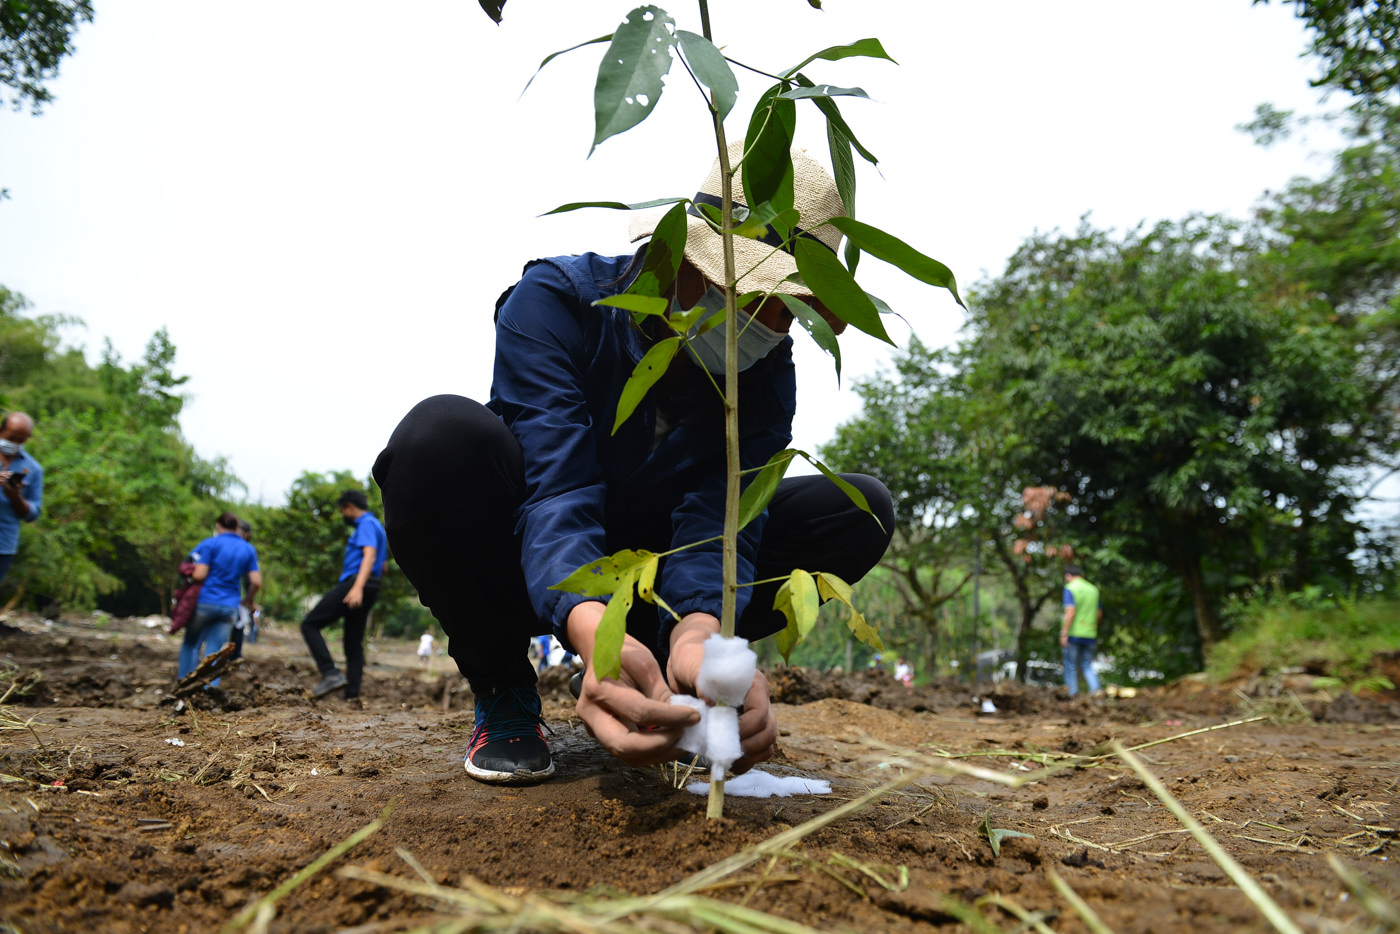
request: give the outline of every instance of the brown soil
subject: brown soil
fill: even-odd
[[[964,760],[1005,772],[1030,769],[1036,752],[1085,752],[1110,739],[1136,745],[1242,716],[1235,690],[1189,681],[1131,698],[1067,699],[1061,691],[1000,685],[988,693],[1001,712],[981,717],[970,686],[948,682],[909,692],[881,672],[832,676],[794,669],[772,673],[782,739],[772,772],[827,777],[832,796],[727,801],[723,823],[707,822],[703,798],[670,787],[660,769],[628,769],[601,752],[574,716],[561,669],[543,682],[558,771],[555,780],[535,787],[495,788],[470,781],[459,764],[472,723],[470,695],[442,658],[424,672],[405,643],[374,646],[363,706],[309,697],[314,675],[294,629],[268,633],[218,689],[177,714],[170,698],[176,642],[138,621],[25,621],[0,629],[0,693],[25,672],[43,674],[28,697],[8,701],[0,728],[0,929],[34,932],[211,931],[394,804],[385,826],[339,862],[416,879],[395,848],[409,851],[437,880],[455,885],[466,873],[509,892],[650,893],[854,797],[890,775],[864,737],[903,747],[975,756]],[[1053,868],[1119,933],[1265,931],[1268,923],[1135,776],[1116,762],[1059,773],[1018,790],[962,777],[928,779],[806,838],[763,879],[767,861],[739,874],[750,883],[707,893],[826,931],[1017,930],[1021,922],[979,898],[997,893],[1042,916],[1057,933],[1088,930],[1047,879]],[[1180,800],[1306,930],[1364,930],[1367,917],[1325,861],[1335,853],[1393,901],[1400,895],[1400,719],[1395,698],[1326,700],[1263,679],[1248,707],[1307,720],[1255,722],[1147,748],[1141,754]],[[271,931],[402,930],[445,919],[423,901],[326,871],[281,899]],[[980,828],[989,813],[991,826],[1033,835],[1004,840],[997,858]],[[883,884],[841,858],[870,868]],[[986,922],[967,926],[974,909]]]

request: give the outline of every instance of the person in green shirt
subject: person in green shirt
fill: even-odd
[[[1096,652],[1097,626],[1102,617],[1099,588],[1084,579],[1082,569],[1077,565],[1068,565],[1065,571],[1065,586],[1063,594],[1064,614],[1060,642],[1062,647],[1064,678],[1071,698],[1078,694],[1078,681],[1081,671],[1091,694],[1099,694],[1100,686],[1092,663]]]

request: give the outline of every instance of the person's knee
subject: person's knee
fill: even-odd
[[[874,538],[882,539],[886,547],[894,534],[894,509],[892,495],[886,486],[877,478],[863,474],[843,474],[843,479],[852,484],[865,498],[871,514],[879,522],[879,528],[875,530]]]

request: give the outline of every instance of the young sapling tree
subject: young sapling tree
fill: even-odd
[[[670,206],[655,226],[638,274],[625,292],[598,301],[627,311],[637,324],[658,320],[669,335],[654,342],[628,379],[617,408],[614,432],[635,412],[683,347],[714,327],[724,328],[723,383],[709,377],[724,401],[727,478],[723,533],[721,633],[707,640],[698,691],[714,703],[677,699],[701,711],[704,719],[681,739],[682,748],[705,752],[714,765],[708,814],[722,817],[725,770],[740,757],[737,712],[754,677],[754,654],[734,634],[738,588],[773,582],[737,580],[739,531],[764,513],[794,457],[804,458],[874,518],[863,494],[806,452],[788,448],[758,467],[743,469],[739,439],[739,334],[746,320],[738,312],[777,297],[832,360],[839,380],[841,361],[838,335],[818,311],[801,299],[775,290],[740,292],[738,286],[755,267],[737,268],[735,237],[768,243],[767,258],[784,251],[794,257],[798,279],[833,316],[874,337],[893,344],[880,318],[891,309],[857,284],[853,274],[863,252],[890,263],[925,283],[947,289],[961,305],[951,270],[896,237],[854,218],[857,155],[873,165],[878,159],[858,141],[837,106],[838,97],[867,98],[863,89],[814,82],[803,70],[819,62],[864,57],[893,61],[876,38],[822,49],[787,70],[771,72],[730,60],[714,45],[707,0],[698,0],[701,33],[679,29],[668,12],[652,5],[636,6],[613,32],[545,57],[541,69],[559,55],[590,45],[607,43],[594,88],[595,133],[590,149],[644,121],[656,107],[673,64],[679,62],[707,102],[721,174],[719,205],[682,196],[637,203],[598,201],[568,203],[548,213],[594,208],[632,211]],[[627,617],[636,596],[679,619],[656,590],[660,561],[677,552],[714,543],[712,539],[684,544],[666,553],[627,549],[584,565],[554,588],[608,601],[594,644],[592,663],[597,679],[619,677]],[[814,626],[821,601],[836,600],[848,607],[847,625],[856,637],[880,650],[879,636],[853,604],[851,585],[828,572],[798,568],[784,578],[775,605],[788,619],[776,642],[785,659]],[[825,121],[833,174],[845,215],[805,219],[795,197],[793,143],[799,102],[811,102]],[[702,306],[675,310],[668,296],[677,282],[687,238],[687,215],[698,216],[723,239],[724,311],[715,314]],[[775,81],[758,97],[741,143],[728,141],[725,122],[737,102],[739,87],[731,63]],[[828,224],[846,239],[844,260],[809,234]],[[478,0],[494,21],[500,22],[506,0]]]

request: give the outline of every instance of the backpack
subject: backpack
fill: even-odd
[[[179,582],[172,594],[172,608],[170,614],[171,621],[170,634],[174,634],[187,625],[193,617],[203,583],[192,579],[196,564],[187,560],[181,562],[178,567]]]

